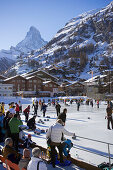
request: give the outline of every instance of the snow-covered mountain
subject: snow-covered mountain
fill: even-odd
[[[44,41],[40,34],[40,33],[35,27],[31,26],[24,40],[23,40],[19,43],[16,45],[16,47],[11,46],[10,49],[11,50],[1,50],[0,53],[0,59],[2,60],[4,57],[6,61],[7,60],[14,64],[15,63],[10,61],[12,60],[16,61],[19,56],[22,55],[26,56],[26,54],[32,52],[33,54],[33,50],[39,49],[40,48],[47,44],[47,41]],[[2,71],[4,70],[3,68]]]
[[[23,40],[19,43],[16,45],[15,49],[18,51],[20,51],[25,53],[32,52],[30,51],[38,49],[40,48],[47,44],[47,41],[44,41],[44,40],[41,36],[40,32],[34,27],[32,27],[34,26],[30,27],[29,33],[28,31],[27,34],[24,40]]]
[[[14,68],[19,74],[32,70],[32,69],[45,68],[51,73],[61,78],[65,78],[73,80],[80,79],[88,79],[91,75],[87,73],[93,71],[94,76],[95,75],[101,72],[101,65],[107,68],[113,67],[113,1],[109,5],[102,9],[94,10],[80,15],[72,19],[68,22],[66,24],[63,28],[59,30],[52,40],[47,43],[47,45],[37,50],[32,54],[24,57],[23,55],[20,62],[19,60]]]

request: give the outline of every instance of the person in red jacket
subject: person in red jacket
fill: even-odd
[[[17,115],[18,114],[19,116],[19,110],[20,112],[19,106],[16,102],[15,104],[16,106],[15,110]]]
[[[28,120],[30,109],[30,105],[28,105],[28,107],[24,109],[23,113],[25,114],[25,122],[29,121]]]

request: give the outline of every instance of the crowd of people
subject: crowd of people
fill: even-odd
[[[63,162],[63,147],[62,143],[65,139],[64,135],[71,136],[75,137],[75,133],[72,133],[66,130],[65,127],[66,120],[67,114],[67,108],[64,108],[62,113],[61,110],[61,106],[59,102],[54,100],[48,100],[48,104],[45,103],[45,101],[40,99],[39,101],[37,100],[33,100],[32,105],[33,106],[28,105],[24,110],[22,107],[21,100],[17,103],[12,102],[9,104],[9,108],[7,112],[5,112],[5,103],[1,101],[0,108],[0,142],[5,142],[4,146],[1,152],[4,157],[19,165],[20,169],[25,168],[29,170],[32,168],[36,169],[38,165],[41,169],[41,167],[45,170],[47,169],[45,162],[40,159],[40,149],[36,147],[32,151],[32,157],[30,157],[30,151],[29,149],[30,145],[34,142],[31,140],[31,136],[30,134],[24,139],[23,150],[23,154],[20,154],[19,147],[19,136],[21,129],[21,125],[23,125],[23,121],[21,119],[21,114],[22,112],[25,116],[25,122],[28,128],[34,131],[36,128],[36,117],[40,115],[37,114],[38,108],[41,113],[42,110],[42,114],[44,118],[45,117],[46,111],[49,106],[53,105],[56,110],[56,123],[50,126],[46,134],[46,139],[51,139],[48,145],[51,148],[50,153],[51,162],[54,169],[55,167],[56,156],[57,154],[56,148],[57,146],[59,152],[60,158],[59,157],[61,165]],[[106,114],[108,114],[104,117],[108,120],[107,127],[109,129],[113,128],[112,109],[112,102],[108,101],[106,110]],[[83,104],[83,100],[78,99],[76,102],[77,107],[77,111],[79,111],[80,106]],[[86,105],[90,105],[89,104],[93,107],[93,100],[86,100]],[[29,114],[32,106],[33,111],[33,116],[29,118]],[[99,100],[95,102],[97,102],[97,108],[99,108]],[[70,100],[70,104],[72,104],[74,100]],[[67,102],[65,99],[64,103],[66,106]],[[111,124],[111,128],[110,127],[110,122]]]

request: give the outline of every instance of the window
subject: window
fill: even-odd
[[[7,87],[4,87],[4,89],[7,89]]]
[[[10,89],[12,89],[12,87],[7,88]]]
[[[32,83],[32,80],[29,80],[29,83]]]
[[[22,80],[23,83],[25,83],[25,80]]]
[[[29,87],[32,87],[32,84],[30,82]]]
[[[17,80],[17,82],[21,82],[21,80]]]
[[[54,87],[57,87],[55,84]]]
[[[33,80],[34,83],[38,82],[36,81],[38,80]]]
[[[49,84],[49,87],[52,87],[52,84]]]
[[[46,87],[48,87],[48,84],[45,84]]]

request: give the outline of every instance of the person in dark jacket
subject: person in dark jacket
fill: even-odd
[[[63,111],[63,113],[61,113],[58,117],[59,120],[60,118],[65,126],[66,119],[66,115],[67,111],[66,107]]]
[[[43,113],[43,117],[45,117],[46,110],[47,106],[45,103],[43,103],[42,108]]]
[[[57,118],[59,116],[60,112],[61,105],[57,102],[56,101],[56,106],[55,106],[57,114]]]
[[[36,99],[34,107],[34,115],[37,115],[38,105],[38,101]]]
[[[10,119],[13,117],[13,114],[8,111],[7,110],[6,115],[4,118],[3,123],[3,127],[5,130],[5,137],[8,138],[6,137],[11,137],[11,134],[9,124]]]
[[[24,144],[24,148],[29,148],[30,146],[33,142],[31,139],[31,134],[28,134],[28,138],[25,139]]]
[[[113,125],[112,112],[112,108],[111,108],[109,103],[106,110],[107,116],[104,118],[107,118],[108,122],[107,124],[107,128],[110,130],[110,121],[111,123],[112,128],[113,130]]]
[[[27,125],[29,128],[30,129],[35,130],[36,128],[36,121],[35,123],[36,116],[33,116],[32,118],[28,120]]]
[[[28,107],[24,109],[23,114],[24,112],[25,118],[25,122],[27,122],[29,117],[30,107],[30,105],[28,105]]]

